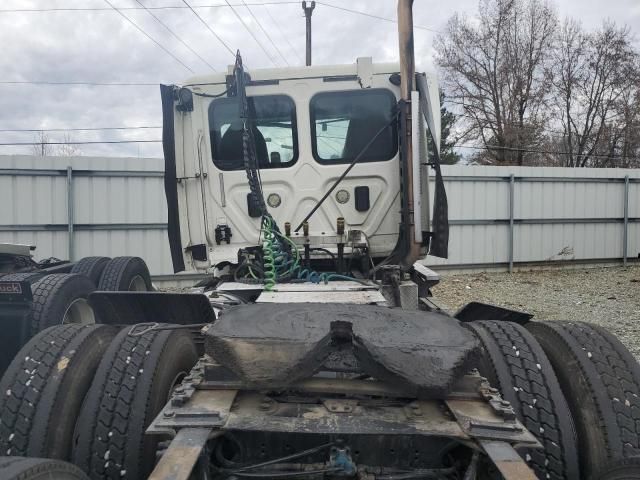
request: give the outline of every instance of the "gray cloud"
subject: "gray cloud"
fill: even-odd
[[[27,80],[110,82],[179,83],[192,74],[117,14],[109,10],[88,12],[0,13],[0,44],[4,46],[0,61],[1,80]],[[0,128],[114,127],[112,126],[161,125],[159,90],[157,86],[123,87],[0,85]],[[375,61],[393,61],[397,59],[396,24],[339,10],[319,4],[313,14],[314,64],[351,63],[359,56],[373,56]],[[304,17],[300,4],[284,2],[280,5],[252,6],[252,10],[292,65],[300,64],[298,58],[304,58]],[[157,16],[212,65],[222,72],[234,58],[187,9],[153,10]],[[602,0],[557,0],[556,5],[560,15],[573,15],[589,28],[597,26],[605,18],[627,25],[635,32],[640,31],[640,2],[636,0],[609,0],[604,10]],[[247,64],[252,68],[269,67],[273,64],[228,8],[228,6],[196,10],[233,50],[239,47]],[[198,74],[207,73],[210,68],[173,37],[146,12],[126,10],[128,16]],[[415,0],[415,23],[439,30],[456,10],[473,16],[477,9],[477,0],[460,0],[448,2],[437,0]],[[88,145],[79,147],[85,155],[142,156],[161,156],[161,146],[156,144]],[[25,8],[109,7],[103,0],[1,0],[0,9]],[[325,0],[330,3],[384,17],[395,18],[395,0]],[[160,139],[160,130],[111,132],[73,132],[73,140]],[[426,64],[432,57],[433,31],[416,30],[416,52],[418,64]],[[279,65],[285,64],[244,7],[235,7]],[[0,132],[0,143],[34,140],[32,134],[12,134]],[[147,6],[181,5],[180,0],[141,0]],[[0,146],[0,154],[29,153],[31,148]],[[118,7],[138,7],[134,0],[110,0]],[[295,48],[296,56],[268,14],[267,9]],[[218,0],[189,0],[194,5],[225,3]],[[62,140],[63,133],[50,133],[51,140]],[[250,3],[264,0],[245,0]]]

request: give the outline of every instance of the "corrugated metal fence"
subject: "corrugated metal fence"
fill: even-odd
[[[50,257],[77,259],[92,255],[118,256],[123,254],[145,258],[153,275],[172,273],[166,230],[166,206],[163,183],[163,163],[161,159],[138,158],[54,157],[0,156],[0,242],[12,242],[36,245],[36,257],[40,259]]]
[[[552,262],[576,263],[625,261],[640,256],[640,170],[610,169],[587,169],[528,167],[449,166],[443,169],[447,188],[451,229],[450,238],[450,258],[446,261],[429,258],[428,264],[459,268],[511,267]]]
[[[425,263],[447,269],[505,268],[556,261],[576,263],[619,261],[637,257],[640,253],[640,170],[513,167],[446,166],[443,170],[447,186],[451,228],[449,261],[431,258]],[[0,242],[15,242],[36,245],[37,258],[55,257],[76,259],[91,255],[136,255],[145,258],[157,280],[165,279],[172,271],[166,233],[166,207],[163,188],[162,160],[149,158],[119,158],[0,156]]]

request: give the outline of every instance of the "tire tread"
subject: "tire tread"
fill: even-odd
[[[130,265],[134,265],[141,270],[141,274],[144,278],[148,288],[151,284],[148,268],[143,260],[138,257],[130,257],[124,256],[122,257],[116,257],[110,260],[106,265],[102,273],[98,286],[98,290],[111,291],[120,291],[125,288],[122,284],[125,273]]]
[[[176,338],[171,334],[184,335],[191,342],[186,332],[177,333],[170,330],[153,330],[139,336],[130,336],[126,328],[114,339],[103,358],[80,416],[77,444],[73,461],[93,478],[108,479],[115,478],[137,478],[143,468],[144,459],[137,457],[133,459],[132,451],[142,451],[145,436],[146,422],[151,420],[157,413],[150,410],[151,395],[150,390],[158,371],[158,363],[168,345]],[[193,362],[196,363],[195,345],[193,351]]]
[[[65,375],[73,375],[75,368],[90,368],[77,354],[84,349],[85,344],[91,348],[100,348],[95,346],[96,335],[100,337],[112,331],[111,327],[99,325],[86,326],[69,324],[50,327],[32,338],[20,351],[16,356],[0,382],[0,455],[48,456],[50,452],[45,449],[45,435],[32,436],[33,430],[48,431],[52,423],[51,416],[56,415],[56,411],[48,411],[48,405],[54,405],[61,394],[60,385]],[[55,385],[50,382],[54,375],[58,381]]]
[[[543,449],[522,449],[520,452],[540,478],[557,479],[579,479],[577,464],[578,459],[575,435],[567,403],[548,359],[534,338],[521,326],[512,322],[498,321],[477,321],[470,324],[478,334],[487,351],[487,356],[493,370],[493,380],[498,382],[497,387],[511,404],[522,423],[543,444]]]
[[[582,382],[586,383],[595,406],[600,429],[609,459],[627,458],[640,455],[640,365],[617,338],[601,327],[583,322],[563,321],[533,322],[530,328],[536,337],[552,336],[564,345],[574,360],[570,366],[554,364],[554,369],[577,368]],[[569,397],[573,385],[563,385]],[[576,403],[574,410],[580,409]]]

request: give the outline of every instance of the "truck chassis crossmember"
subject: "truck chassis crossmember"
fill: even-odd
[[[419,400],[408,397],[407,392],[378,381],[315,377],[291,386],[285,391],[267,394],[239,388],[238,383],[208,378],[220,370],[218,365],[204,358],[174,392],[169,402],[147,430],[148,434],[175,435],[150,478],[157,479],[189,479],[194,468],[208,468],[212,448],[219,453],[212,458],[223,456],[225,434],[230,433],[246,454],[253,454],[258,465],[278,453],[287,457],[315,446],[324,445],[324,449],[314,453],[313,461],[304,464],[279,461],[278,466],[289,474],[296,469],[300,472],[335,468],[335,473],[350,474],[349,467],[363,478],[385,478],[384,474],[407,470],[407,464],[418,475],[426,469],[437,475],[451,474],[462,468],[460,464],[443,465],[447,453],[457,448],[468,453],[462,456],[470,463],[464,468],[478,468],[473,452],[484,452],[507,480],[536,478],[513,447],[540,447],[539,443],[516,418],[513,410],[476,371],[463,376],[447,398],[439,400]],[[349,468],[336,462],[336,450],[348,452]],[[213,466],[219,473],[233,476],[235,470],[224,463]],[[239,463],[234,469],[247,472],[256,470]],[[386,458],[379,464],[383,451]],[[300,455],[308,460],[312,455]]]

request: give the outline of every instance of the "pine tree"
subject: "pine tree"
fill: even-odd
[[[454,148],[458,140],[451,133],[457,119],[456,115],[444,106],[444,102],[446,97],[444,92],[440,89],[440,102],[441,124],[440,158],[441,164],[455,164],[459,162],[461,155],[455,152]],[[434,151],[432,138],[429,135],[428,142],[429,151],[433,152]]]

